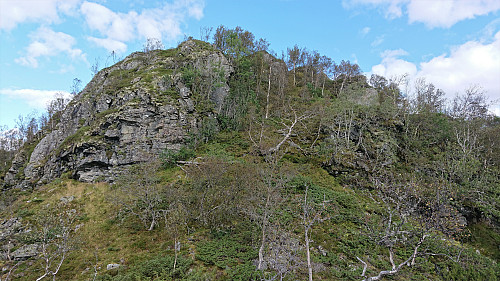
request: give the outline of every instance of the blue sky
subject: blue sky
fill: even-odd
[[[449,98],[475,84],[480,85],[492,101],[500,99],[500,0],[345,0],[341,1],[311,0],[167,0],[163,1],[123,0],[0,0],[0,124],[12,128],[18,115],[26,115],[33,111],[43,112],[46,104],[58,92],[68,95],[74,78],[81,79],[84,86],[91,78],[91,67],[97,61],[101,68],[113,64],[110,54],[114,50],[120,58],[140,49],[148,37],[160,37],[167,48],[174,47],[186,36],[200,37],[200,28],[224,25],[231,28],[239,26],[270,42],[272,50],[279,54],[295,44],[328,56],[338,62],[343,59],[358,63],[366,74],[376,73],[390,78],[407,73],[413,80],[423,77],[445,91]],[[500,115],[498,101],[491,110]]]

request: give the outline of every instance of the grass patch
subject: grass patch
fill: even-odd
[[[496,260],[497,262],[500,261],[500,234],[497,232],[490,226],[483,222],[473,224],[468,227],[471,235],[470,239],[472,244],[479,249],[480,252]]]
[[[97,119],[99,119],[105,116],[118,112],[120,110],[117,108],[111,108],[100,112],[95,115]]]

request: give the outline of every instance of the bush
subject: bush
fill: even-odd
[[[186,147],[182,147],[179,151],[169,150],[164,151],[160,156],[160,158],[162,161],[162,166],[165,168],[170,168],[174,166],[175,166],[178,161],[185,161],[196,156],[195,151],[192,149]]]
[[[237,234],[233,233],[225,233],[213,240],[202,243],[197,247],[197,253],[196,258],[209,265],[215,265],[218,267],[223,269],[227,267],[232,268],[232,273],[237,275],[244,272],[248,273],[248,266],[243,266],[244,264],[248,264],[252,261],[257,258],[258,254],[257,250],[251,246],[252,237],[252,233],[247,230],[239,229],[241,232]],[[219,236],[217,232],[215,235]],[[245,227],[244,225],[239,228]]]
[[[247,263],[236,265],[233,269],[229,270],[228,274],[230,278],[230,280],[239,280],[243,281],[252,280],[258,280],[259,274],[260,273],[256,270],[256,266],[254,265],[250,262],[245,262]]]
[[[178,256],[175,271],[173,267],[174,267],[175,258],[172,256],[157,256],[157,257],[143,262],[132,268],[126,273],[117,275],[113,277],[107,275],[99,277],[99,280],[120,281],[132,281],[155,280],[165,280],[182,279],[186,277],[188,271],[192,264],[192,260]]]
[[[178,257],[175,270],[174,271],[174,266],[175,258],[172,256],[165,256],[163,257],[158,257],[154,259],[144,262],[138,266],[136,270],[141,276],[153,278],[158,277],[181,278],[185,276],[192,263],[192,260],[181,257]]]

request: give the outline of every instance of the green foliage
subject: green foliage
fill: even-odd
[[[310,82],[306,84],[308,90],[312,97],[320,97],[321,95],[321,88],[318,88],[316,87],[311,83]]]
[[[28,192],[17,189],[6,189],[8,190],[4,190],[0,191],[0,212],[2,212],[11,207],[14,202],[24,193]]]
[[[217,119],[216,119],[212,117],[206,117],[202,120],[200,128],[198,129],[197,136],[198,140],[204,143],[206,143],[216,137],[217,133],[219,132],[219,128],[218,124]]]
[[[99,280],[122,281],[135,281],[158,280],[186,280],[185,278],[189,276],[188,270],[191,268],[192,260],[179,256],[175,262],[175,257],[168,255],[161,255],[145,261],[132,267],[128,270],[113,277],[109,275],[101,276]],[[187,278],[187,280],[197,280],[192,278]],[[175,270],[174,267],[174,262],[175,264]]]
[[[466,240],[469,240],[476,247],[478,247],[480,252],[498,261],[500,260],[500,252],[498,248],[500,244],[500,234],[485,223],[483,222],[470,225],[467,230],[470,230],[470,237]]]
[[[230,93],[225,102],[224,107],[222,110],[221,123],[221,127],[224,129],[234,129],[239,130],[245,128],[248,122],[246,119],[256,107],[259,107],[257,96],[255,92],[255,74],[252,68],[254,65],[252,60],[248,57],[242,57],[236,62],[237,64],[235,71],[229,82],[230,89]]]
[[[448,259],[444,259],[439,261],[435,260],[435,269],[439,277],[443,280],[493,280],[499,280],[500,276],[500,266],[494,262],[492,265],[491,261],[479,255],[468,252],[463,255],[462,262],[456,262]]]
[[[194,85],[193,84],[197,82],[201,75],[199,71],[195,68],[191,66],[187,67],[184,67],[181,71],[182,76],[182,80],[185,85],[190,88]]]
[[[31,216],[35,214],[34,211],[29,209],[23,208],[24,209],[20,209],[17,211],[17,215],[22,218],[25,218]]]
[[[0,179],[3,179],[6,173],[9,169],[11,167],[13,158],[14,158],[15,152],[16,151],[11,150],[3,149],[5,148],[0,148]]]
[[[255,265],[251,262],[250,261],[245,263],[236,265],[234,268],[230,268],[228,271],[228,275],[231,281],[232,280],[244,281],[251,280],[256,280],[260,277],[259,273],[256,269]]]
[[[175,270],[174,269],[174,264],[175,258],[172,256],[163,256],[155,259],[149,260],[137,266],[136,271],[143,276],[152,278],[157,276],[162,277],[171,277],[169,278],[177,277],[181,278],[185,276],[192,263],[193,260],[182,257],[178,257]]]
[[[212,271],[207,271],[209,272],[204,271],[203,268],[194,268],[188,275],[187,277],[182,280],[189,281],[199,281],[216,280],[217,278],[216,273]]]
[[[194,150],[185,146],[182,146],[178,151],[172,150],[165,150],[160,156],[160,158],[162,162],[163,167],[168,168],[174,167],[177,163],[179,161],[185,161],[196,156],[196,154]]]
[[[233,278],[247,276],[255,271],[255,265],[252,269],[247,265],[257,257],[257,251],[252,244],[252,233],[247,231],[241,233],[223,234],[219,237],[211,241],[200,243],[197,249],[197,253],[196,258],[209,265],[215,265],[220,268],[224,269],[228,267],[232,269],[231,274]]]
[[[240,27],[236,27],[235,29],[229,29],[221,25],[217,29],[214,35],[214,47],[220,50],[226,55],[236,60],[242,57],[250,54],[254,52],[258,44],[255,44],[259,41],[254,41],[255,36],[251,32],[244,30]]]

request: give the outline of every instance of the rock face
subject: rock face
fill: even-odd
[[[120,62],[99,72],[79,95],[73,99],[63,112],[60,121],[55,129],[46,135],[36,146],[31,154],[21,153],[17,156],[5,178],[7,185],[16,185],[45,183],[65,173],[78,180],[88,182],[99,180],[113,181],[115,175],[125,166],[145,161],[167,149],[178,150],[185,141],[190,133],[196,131],[203,116],[215,114],[220,110],[229,91],[229,87],[226,82],[234,70],[224,55],[206,43],[194,40],[183,42],[177,49],[151,51],[147,53],[133,53]],[[197,104],[212,104],[211,108],[198,109]],[[24,182],[18,181],[24,177]]]
[[[37,248],[38,246],[34,244],[30,245],[24,245],[18,248],[14,252],[14,248],[19,245],[20,236],[31,231],[23,225],[21,218],[17,217],[7,219],[0,222],[0,260],[9,260],[13,259],[18,260],[24,260],[30,257],[38,255]]]
[[[22,229],[22,226],[21,219],[16,217],[6,220],[2,221],[0,224],[0,242],[2,242],[6,240],[10,237],[17,233]]]

